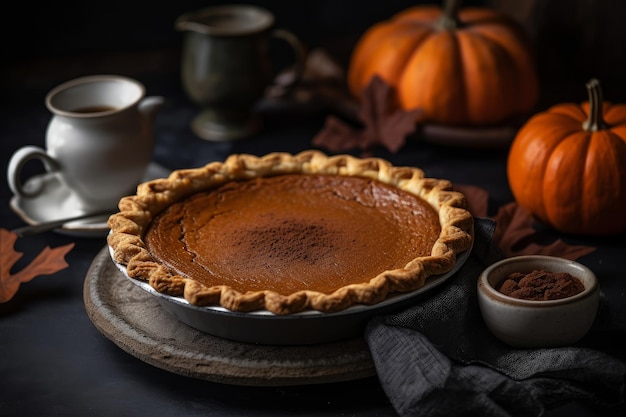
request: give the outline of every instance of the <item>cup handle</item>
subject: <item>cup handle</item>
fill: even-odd
[[[292,88],[297,82],[301,80],[303,76],[308,52],[305,46],[296,35],[289,31],[284,29],[274,29],[272,32],[272,36],[286,42],[293,50],[295,54],[295,65],[294,70],[291,75],[291,79],[284,85],[282,87],[288,90]]]
[[[33,189],[26,189],[23,185],[21,179],[21,171],[26,163],[33,159],[38,159],[42,161],[47,172],[54,172],[60,169],[59,163],[49,155],[42,148],[35,146],[26,146],[17,150],[12,156],[9,162],[7,170],[7,176],[9,187],[13,193],[22,197],[34,197],[40,194],[43,189],[43,182],[38,183]]]

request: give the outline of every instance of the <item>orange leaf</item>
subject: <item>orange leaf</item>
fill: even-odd
[[[0,229],[0,303],[9,301],[17,292],[21,283],[27,282],[38,276],[52,274],[66,268],[68,265],[65,260],[65,255],[74,247],[74,243],[69,244],[52,249],[49,247],[44,248],[33,260],[30,264],[14,274],[11,274],[11,269],[23,254],[14,250],[14,245],[18,235],[5,229]]]

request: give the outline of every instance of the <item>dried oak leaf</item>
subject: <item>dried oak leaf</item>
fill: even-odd
[[[475,217],[486,217],[488,214],[488,194],[486,190],[480,187],[471,185],[464,185],[455,184],[453,188],[457,191],[461,192],[466,197],[468,211]]]
[[[499,208],[498,213],[493,217],[497,225],[493,238],[494,242],[506,257],[522,255],[538,254],[562,257],[571,260],[575,260],[594,251],[594,247],[570,245],[559,239],[547,245],[538,242],[541,238],[541,234],[533,226],[533,218],[531,214],[519,206],[515,201]],[[454,189],[464,194],[466,198],[468,211],[475,217],[488,217],[488,192],[481,187],[462,184],[455,184]]]
[[[14,274],[11,274],[11,269],[15,264],[24,254],[13,249],[18,235],[0,227],[0,304],[9,301],[17,292],[21,284],[29,281],[38,276],[52,274],[66,268],[68,265],[65,260],[65,255],[74,247],[74,243],[67,244],[53,249],[49,247],[44,248],[33,260],[30,264]]]
[[[358,118],[363,126],[362,130],[351,125],[332,115],[328,116],[324,128],[313,138],[312,145],[325,148],[332,152],[343,152],[357,148],[361,150],[363,155],[370,154],[376,146],[381,145],[387,148],[390,152],[395,153],[404,146],[407,136],[415,131],[417,127],[416,117],[423,111],[421,109],[409,110],[403,110],[397,106],[394,88],[376,75],[364,90],[360,107],[358,111]]]
[[[493,237],[494,241],[500,248],[507,257],[523,255],[545,255],[562,257],[571,260],[575,260],[582,256],[586,255],[595,251],[594,247],[575,245],[570,245],[560,239],[546,245],[536,242],[540,237],[535,229],[532,225],[533,221],[533,216],[514,201],[499,208],[498,212],[494,218],[497,225]]]

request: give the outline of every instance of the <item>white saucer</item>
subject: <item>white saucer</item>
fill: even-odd
[[[29,225],[36,225],[46,222],[80,215],[84,213],[78,206],[75,195],[63,185],[55,174],[46,173],[41,175],[35,176],[26,181],[24,187],[28,189],[43,186],[45,191],[36,197],[30,198],[25,198],[15,195],[10,201],[10,208]],[[66,223],[61,227],[54,230],[58,233],[78,237],[104,237],[108,232],[107,222],[108,216],[105,215]],[[169,176],[169,170],[153,162],[149,166],[143,181]]]

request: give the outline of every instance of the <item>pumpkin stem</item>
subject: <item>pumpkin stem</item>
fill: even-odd
[[[594,132],[608,128],[608,124],[602,119],[603,107],[603,99],[602,92],[599,81],[594,78],[589,81],[586,85],[589,98],[589,117],[583,124],[583,130]]]
[[[435,24],[435,27],[440,30],[453,30],[460,26],[460,23],[458,17],[458,12],[461,6],[462,0],[444,0],[443,7],[443,13],[442,15]]]

